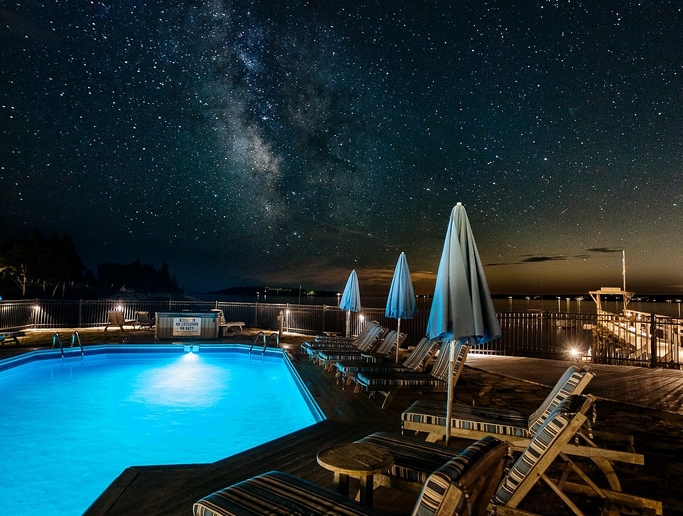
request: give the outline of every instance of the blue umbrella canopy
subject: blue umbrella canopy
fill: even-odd
[[[460,202],[452,209],[439,266],[427,329],[430,339],[441,337],[444,340],[461,340],[476,344],[482,344],[499,337],[501,333],[500,328],[475,241],[464,206]]]
[[[348,279],[339,304],[339,309],[356,312],[361,311],[361,304],[359,286],[356,271],[353,269]]]
[[[347,311],[346,318],[346,325],[345,334],[348,338],[350,331],[350,311],[357,312],[361,310],[361,306],[359,286],[356,271],[352,270],[347,282],[339,303],[339,309]]]
[[[397,263],[390,288],[385,312],[385,316],[389,318],[402,319],[411,319],[416,311],[416,303],[415,296],[407,260],[405,254],[401,253]]]
[[[416,302],[413,287],[407,260],[403,251],[399,257],[395,270],[388,296],[385,313],[385,317],[397,319],[397,331],[396,362],[398,363],[399,354],[400,324],[402,319],[411,319],[416,311]]]
[[[454,341],[461,341],[476,344],[482,344],[499,337],[501,332],[477,248],[465,209],[461,203],[457,203],[451,213],[438,271],[427,330],[430,339],[441,337],[444,342],[451,342],[449,348],[451,367],[449,372],[446,414],[446,430],[445,435],[447,445],[449,440],[453,390],[452,379],[452,369]]]

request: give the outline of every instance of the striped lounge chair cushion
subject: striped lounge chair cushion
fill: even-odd
[[[401,372],[391,373],[383,373],[359,372],[356,377],[356,383],[370,390],[385,387],[414,386],[446,386],[446,381],[435,378],[430,373]]]
[[[490,451],[497,447],[501,441],[493,437],[487,436],[468,447],[459,455],[449,461],[431,474],[427,480],[420,494],[413,511],[412,516],[434,516],[443,502],[450,497],[449,504],[453,503],[456,507],[452,514],[457,515],[462,514],[463,509],[467,502],[467,494],[459,484],[458,480],[473,465]]]
[[[345,496],[298,477],[278,471],[272,471],[244,481],[216,492],[201,499],[193,505],[194,516],[290,516],[294,515],[319,516],[328,515],[351,516],[378,516],[383,514],[367,506],[353,501]]]
[[[465,361],[470,348],[468,344],[460,342],[451,342],[441,347],[439,354],[430,373],[436,378],[446,381],[448,380],[449,366],[449,356],[450,346],[455,346],[454,352],[453,365],[454,378],[458,378],[460,373],[464,367]]]
[[[305,351],[309,356],[316,356],[320,350],[325,350],[344,349],[356,351],[361,351],[370,349],[374,343],[384,332],[384,328],[374,322],[370,322],[359,336],[354,339],[338,341],[338,340],[315,342],[306,341],[301,346],[302,353]]]
[[[368,358],[367,355],[376,353],[378,357],[386,357],[388,353],[392,352],[396,344],[396,340],[397,336],[396,331],[389,331],[377,347],[375,338],[368,346],[359,346],[358,349],[338,351],[334,350],[320,350],[318,353],[318,359],[326,364],[339,361],[354,361],[363,362]],[[405,339],[405,334],[402,338]]]
[[[389,472],[389,476],[413,482],[424,484],[431,473],[459,454],[461,450],[438,444],[426,442],[416,438],[385,432],[376,432],[357,441],[367,443],[385,449],[391,453],[395,461]]]
[[[440,340],[430,340],[426,337],[422,337],[424,338],[418,343],[413,351],[403,362],[404,367],[415,370],[421,369],[430,357],[435,353],[436,349],[439,344]]]
[[[418,344],[413,351],[401,364],[397,364],[389,362],[380,363],[376,364],[364,362],[360,362],[356,360],[346,361],[338,361],[336,367],[338,371],[347,376],[352,376],[360,372],[407,372],[420,370],[435,351],[440,341],[428,340],[425,336]]]
[[[534,435],[526,449],[514,464],[501,483],[494,497],[495,502],[500,505],[505,505],[514,494],[517,489],[538,463],[546,452],[570,423],[585,400],[583,396],[573,395],[560,402],[553,412],[549,415]]]
[[[309,345],[302,345],[302,349],[307,352],[316,351],[322,349],[357,349],[353,342],[317,342],[313,343],[303,343]]]
[[[337,361],[336,366],[337,370],[341,373],[349,376],[354,375],[360,372],[367,372],[380,373],[408,372],[413,371],[401,364],[383,363],[372,364],[362,361],[353,360],[351,361]]]
[[[518,412],[454,403],[452,407],[451,428],[483,432],[491,434],[495,434],[522,437],[531,437],[527,426],[528,416]],[[446,420],[446,407],[444,403],[424,400],[418,400],[402,413],[401,417],[402,421],[407,421],[445,428]]]
[[[325,350],[318,353],[318,359],[325,362],[350,361],[356,361],[363,364],[363,356],[360,351],[344,350]]]
[[[423,373],[411,372],[407,373],[399,372],[395,373],[369,372],[359,372],[355,378],[357,384],[369,390],[377,389],[383,387],[416,386],[447,386],[449,358],[448,353],[448,346],[442,346],[436,360],[430,373]],[[460,345],[456,350],[454,357],[454,371],[463,365],[469,346],[464,345]]]
[[[306,351],[310,358],[317,358],[324,354],[331,355],[329,356],[336,355],[342,357],[345,355],[350,355],[354,357],[371,349],[374,344],[376,339],[372,340],[366,340],[368,341],[354,345],[347,345],[343,346],[339,345],[327,345],[315,348],[307,348]]]
[[[570,366],[556,384],[554,388],[549,394],[539,408],[530,415],[528,421],[529,432],[533,435],[540,427],[549,415],[559,404],[562,401],[572,394],[580,394],[593,377],[595,375],[588,369],[583,369],[576,366]]]

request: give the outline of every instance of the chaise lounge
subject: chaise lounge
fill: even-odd
[[[529,415],[518,412],[487,407],[471,406],[460,403],[453,404],[451,415],[450,435],[457,438],[478,439],[485,435],[495,435],[505,440],[516,450],[524,450],[551,412],[567,397],[582,393],[594,375],[589,369],[570,366],[559,380],[538,409]],[[644,456],[632,450],[624,451],[605,448],[597,445],[594,441],[592,428],[577,432],[575,442],[568,443],[562,451],[571,455],[588,457],[601,469],[613,490],[621,490],[619,480],[612,463],[619,462],[637,465],[644,465]],[[402,430],[427,434],[426,441],[435,442],[445,435],[446,408],[444,403],[424,400],[418,400],[401,414]]]
[[[4,344],[6,339],[12,339],[16,344],[20,344],[18,337],[22,337],[26,335],[24,331],[11,331],[7,332],[0,332],[0,345]]]
[[[310,360],[316,361],[319,353],[328,351],[332,352],[345,350],[354,352],[358,351],[365,352],[369,352],[376,344],[386,332],[386,328],[379,326],[378,322],[370,321],[359,337],[351,342],[304,342],[301,346],[302,352],[306,352]]]
[[[582,393],[594,375],[589,369],[584,369],[571,365],[560,378],[552,390],[538,408],[531,414],[480,406],[471,406],[460,403],[453,404],[450,434],[454,437],[476,439],[489,434],[504,436],[512,443],[525,447],[535,431],[554,408],[569,395]],[[434,441],[445,435],[446,413],[445,403],[437,401],[418,400],[402,413],[401,417],[403,431],[427,432],[427,441]]]
[[[577,493],[581,499],[587,496],[594,496],[603,500],[604,505],[603,514],[616,514],[612,511],[617,506],[627,506],[632,510],[641,511],[645,514],[662,515],[662,506],[661,502],[600,487],[590,479],[589,474],[563,452],[568,444],[579,433],[587,420],[587,414],[595,400],[592,396],[572,395],[558,404],[536,431],[523,452],[506,473],[495,494],[489,507],[490,514],[528,516],[533,513],[518,508],[532,488],[542,481],[576,516],[585,516],[585,513],[567,493]],[[549,468],[557,460],[562,463],[562,471],[557,478],[550,477]]]
[[[125,325],[132,326],[134,329],[138,322],[136,319],[128,320],[124,319],[124,312],[117,310],[109,310],[108,313],[108,318],[109,322],[105,325],[104,331],[107,331],[110,326],[117,326],[123,331]]]
[[[490,502],[488,514],[513,514],[521,516],[532,514],[518,508],[533,487],[547,485],[574,514],[581,516],[585,513],[566,493],[577,493],[579,501],[583,496],[594,496],[602,499],[610,510],[613,505],[626,506],[632,510],[661,515],[662,507],[660,502],[610,489],[600,487],[592,481],[586,471],[563,452],[572,440],[582,431],[594,401],[592,396],[570,395],[557,405],[544,420],[517,459],[510,461],[509,467]],[[412,491],[418,490],[430,473],[458,452],[450,447],[418,440],[414,438],[382,432],[376,432],[358,441],[390,451],[394,459],[393,466],[384,474],[375,477],[378,484],[397,489]],[[552,478],[548,472],[552,463],[561,471],[558,478]]]
[[[358,363],[365,363],[384,360],[388,357],[393,357],[397,342],[397,333],[394,329],[386,333],[379,342],[377,340],[375,346],[366,351],[341,349],[328,349],[320,350],[317,354],[317,361],[325,370],[329,370],[335,367],[337,362],[342,361],[354,361]],[[406,334],[401,334],[398,338],[399,346],[404,342],[407,336]]]
[[[424,336],[402,363],[396,364],[395,362],[386,360],[379,362],[360,362],[356,360],[348,361],[339,361],[334,365],[337,369],[336,375],[337,383],[343,386],[348,385],[359,372],[387,373],[402,372],[420,372],[425,369],[440,345],[441,340],[431,340]]]
[[[366,391],[372,399],[378,392],[385,397],[381,408],[386,408],[391,402],[401,388],[406,387],[415,387],[423,389],[438,389],[447,387],[448,383],[450,346],[455,345],[452,384],[456,384],[464,368],[467,354],[471,346],[458,341],[442,345],[433,366],[431,371],[427,373],[411,372],[360,372],[353,379],[355,384],[354,392]]]
[[[386,513],[352,500],[341,494],[287,473],[272,471],[244,481],[211,494],[196,502],[193,507],[194,516],[243,516],[284,515],[329,516],[339,515],[348,516],[385,516]],[[412,515],[454,516],[483,513],[502,475],[508,446],[495,438],[487,437],[472,445],[429,475],[412,511]]]
[[[136,311],[136,319],[138,326],[138,330],[144,327],[148,329],[152,329],[155,325],[154,318],[149,318],[149,312],[145,311]]]

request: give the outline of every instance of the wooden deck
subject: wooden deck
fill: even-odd
[[[587,365],[596,374],[589,386],[589,392],[600,399],[683,415],[683,371],[671,369],[653,369],[636,367],[594,364],[577,364],[573,362],[516,357],[482,355],[468,354],[467,365],[495,374],[548,386],[553,385],[570,364]]]
[[[263,472],[274,469],[286,471],[331,488],[333,474],[317,465],[316,454],[318,450],[331,444],[352,441],[379,430],[400,432],[400,415],[416,398],[429,396],[444,399],[445,393],[423,394],[407,389],[397,396],[387,410],[381,410],[379,404],[362,395],[342,390],[335,384],[333,376],[290,351],[295,366],[327,418],[321,423],[213,464],[132,467],[125,470],[86,512],[85,516],[121,516],[140,515],[191,516],[193,502],[213,491]],[[683,514],[683,502],[679,498],[679,483],[683,475],[683,442],[680,437],[683,430],[683,371],[588,364],[597,373],[587,390],[603,401],[598,411],[598,424],[612,431],[625,431],[635,434],[637,451],[646,455],[646,466],[625,468],[622,480],[625,490],[664,501],[664,514]],[[480,394],[477,400],[480,404],[531,411],[539,404],[571,362],[469,354],[463,376],[464,386],[458,386],[457,395],[460,402],[472,403],[471,392]],[[416,496],[380,490],[375,496],[375,505],[392,514],[409,515]],[[2,356],[29,350],[3,349]],[[462,447],[463,443],[455,441],[454,445]]]

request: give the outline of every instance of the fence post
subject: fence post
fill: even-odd
[[[657,354],[656,317],[655,313],[650,313],[650,343],[651,353],[650,368],[657,368]]]

